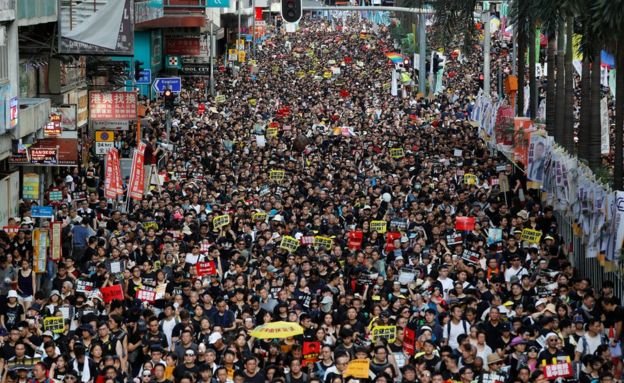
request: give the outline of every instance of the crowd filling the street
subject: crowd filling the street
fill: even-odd
[[[20,227],[16,233],[0,232],[0,366],[3,382],[138,383],[277,383],[548,382],[614,382],[622,378],[622,307],[611,280],[598,284],[581,276],[569,261],[570,244],[562,240],[558,219],[537,190],[528,188],[526,174],[483,142],[471,115],[479,89],[482,55],[479,46],[459,59],[448,52],[442,91],[430,96],[417,93],[417,79],[402,78],[401,90],[391,79],[395,65],[387,55],[396,50],[388,28],[353,15],[338,18],[304,17],[295,33],[272,29],[258,45],[255,60],[216,70],[216,95],[204,102],[206,84],[187,77],[175,103],[166,107],[164,99],[144,100],[148,124],[143,126],[144,181],[141,199],[113,200],[105,196],[106,163],[94,155],[88,165],[61,171],[46,187],[63,192],[53,220],[63,223],[61,259],[47,261],[43,274],[33,271],[33,229],[50,226],[48,220],[31,217],[31,201],[21,201],[20,214],[8,223]],[[139,145],[131,133],[118,150],[129,153]],[[489,180],[507,178],[507,186]],[[85,198],[74,200],[77,191]]]

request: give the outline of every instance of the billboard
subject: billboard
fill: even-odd
[[[100,120],[133,120],[137,118],[137,96],[135,92],[89,92],[89,113],[91,121]]]
[[[77,124],[77,105],[60,105],[51,107],[51,114],[55,114],[61,116],[60,125],[63,131],[71,131],[76,130]]]
[[[60,27],[59,40],[59,53],[64,54],[95,55],[126,55],[130,56],[134,54],[134,12],[132,0],[101,0],[97,2],[89,2],[85,1],[77,3],[72,1],[60,3],[59,20]]]

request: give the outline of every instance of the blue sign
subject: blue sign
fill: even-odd
[[[207,8],[229,8],[229,0],[207,0],[206,5]]]
[[[53,218],[54,214],[53,207],[51,206],[33,206],[31,209],[31,217],[34,218]]]
[[[139,77],[136,82],[138,84],[151,84],[152,80],[152,76],[151,69],[144,69],[139,72]]]
[[[181,93],[181,78],[177,77],[170,77],[168,78],[156,78],[153,84],[153,87],[156,91],[161,93],[168,89],[175,93]]]

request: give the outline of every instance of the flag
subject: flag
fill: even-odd
[[[111,150],[113,157],[113,176],[112,181],[113,181],[111,186],[113,190],[117,196],[121,196],[123,193],[123,186],[121,174],[121,167],[119,154],[118,150],[115,148]]]
[[[144,155],[146,144],[141,141],[138,146],[134,153],[133,158],[131,169],[129,189],[129,194],[130,198],[137,200],[141,200],[143,198],[144,188]]]

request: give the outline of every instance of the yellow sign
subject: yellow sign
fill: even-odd
[[[313,245],[316,249],[317,248],[323,247],[328,250],[332,248],[333,243],[333,239],[328,237],[319,236],[315,236]]]
[[[110,131],[95,131],[95,141],[98,142],[114,142],[114,132]]]
[[[254,97],[253,99],[249,99],[249,101],[248,101],[250,106],[255,107],[257,105],[257,101]]]
[[[332,76],[332,72],[330,71],[325,71],[323,74],[323,78],[326,79],[330,79]]]
[[[390,148],[389,152],[391,157],[395,159],[399,159],[405,156],[403,148]]]
[[[230,224],[230,216],[228,215],[221,215],[213,218],[213,228],[216,230],[220,229]]]
[[[289,236],[284,236],[281,241],[279,247],[289,252],[289,253],[293,253],[296,252],[300,244],[299,240],[293,237]]]
[[[241,39],[237,41],[237,42],[236,48],[239,50],[244,50],[245,48],[245,39]]]
[[[37,200],[39,199],[40,183],[40,176],[35,173],[24,173],[23,178],[22,195],[24,199]]]
[[[219,104],[222,103],[224,103],[226,100],[226,96],[224,95],[217,95],[215,98],[215,102]]]
[[[285,176],[285,172],[284,170],[280,170],[272,169],[269,174],[269,180],[276,183],[280,183],[284,180]]]
[[[522,230],[521,236],[521,240],[527,242],[531,244],[538,244],[540,241],[542,233],[540,230],[535,230],[526,228]]]
[[[370,361],[367,359],[356,359],[349,362],[347,367],[343,374],[346,377],[351,376],[355,378],[362,379],[368,379],[369,375]]]
[[[387,222],[384,220],[374,220],[376,221],[371,221],[369,227],[371,232],[376,231],[380,234],[385,234],[387,230]]]
[[[63,333],[64,331],[64,319],[61,315],[61,317],[48,317],[43,320],[43,325],[44,331],[51,331],[54,333]]]
[[[271,128],[267,128],[267,137],[271,138],[279,136],[278,135],[278,128],[270,127]]]
[[[236,61],[238,56],[237,54],[237,50],[235,49],[229,49],[228,52],[228,61],[232,61],[230,62]]]
[[[464,174],[463,179],[464,183],[468,185],[476,185],[478,180],[477,176],[473,174],[467,173],[468,174]]]
[[[267,217],[267,213],[265,212],[254,212],[252,215],[252,219],[255,221],[265,221]]]
[[[397,332],[396,326],[376,326],[372,328],[370,335],[373,342],[375,342],[379,339],[386,339],[388,344],[393,343],[396,339],[396,330]]]
[[[246,52],[242,50],[239,50],[238,53],[238,62],[243,63],[246,61]]]

